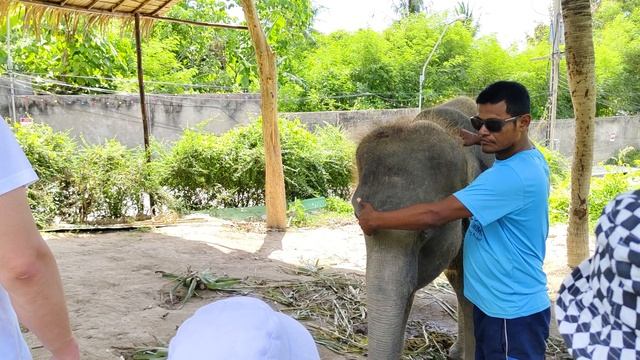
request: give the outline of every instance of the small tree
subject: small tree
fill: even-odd
[[[588,237],[588,199],[593,158],[593,146],[596,104],[595,69],[595,60],[592,29],[592,17],[590,0],[562,0],[561,5],[565,27],[566,59],[568,70],[568,79],[575,116],[575,145],[571,176],[571,197],[567,243],[568,266],[572,268],[578,266],[580,262],[589,256]]]

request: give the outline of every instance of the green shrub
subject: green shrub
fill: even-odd
[[[339,197],[330,197],[326,199],[326,205],[325,210],[327,211],[334,212],[342,214],[353,214],[354,210],[350,202],[343,199]]]
[[[79,145],[65,133],[56,133],[47,125],[15,126],[14,131],[41,180],[29,189],[31,205],[39,225],[46,226],[56,219],[67,222],[100,221],[106,219],[122,220],[125,216],[143,213],[143,194],[148,193],[155,199],[157,210],[169,206],[175,210],[196,210],[214,207],[240,207],[264,204],[265,171],[262,123],[258,121],[246,126],[236,128],[221,136],[205,133],[202,126],[188,131],[170,148],[152,141],[152,161],[148,164],[143,149],[128,149],[115,140],[110,140],[101,145]],[[281,145],[287,197],[289,201],[320,196],[329,197],[329,205],[340,211],[351,212],[350,205],[338,198],[348,196],[352,178],[351,172],[354,146],[339,128],[331,126],[322,127],[314,133],[309,132],[300,121],[280,120]]]
[[[634,188],[633,183],[634,177],[638,176],[638,172],[625,174],[617,173],[607,174],[602,177],[592,177],[591,181],[588,208],[590,226],[593,227],[597,221],[607,203],[620,193],[628,191]],[[562,182],[554,186],[549,199],[550,211],[550,223],[566,223],[568,220],[571,193],[570,192],[570,180],[567,179]]]
[[[619,150],[615,155],[605,161],[604,164],[608,165],[629,166],[640,167],[640,149],[636,149],[632,146],[629,146]]]
[[[145,158],[143,149],[128,149],[116,140],[108,140],[105,144],[88,146],[81,150],[74,162],[74,186],[77,192],[78,210],[75,220],[82,222],[99,219],[122,219],[128,214],[143,212],[142,196],[145,186]]]
[[[167,187],[172,195],[188,210],[201,209],[208,207],[216,198],[221,186],[216,178],[218,173],[222,171],[219,167],[224,161],[223,156],[224,148],[215,135],[205,133],[200,130],[186,130],[181,138],[175,143],[171,149],[159,155],[159,163],[154,168],[155,172],[160,179],[160,184]]]
[[[568,178],[569,174],[569,165],[566,159],[562,154],[557,151],[551,150],[541,145],[537,144],[536,143],[536,147],[540,150],[548,164],[550,172],[550,180],[552,185],[560,183],[564,181]]]
[[[610,174],[606,174],[600,178],[592,178],[590,189],[589,201],[589,205],[588,209],[589,213],[589,220],[591,227],[595,224],[600,216],[605,206],[619,194],[628,191],[632,189],[631,183],[631,179],[634,174],[628,174],[612,173]]]
[[[309,222],[309,215],[305,211],[304,205],[301,200],[297,199],[294,202],[290,203],[288,211],[289,217],[289,224],[298,227],[306,226]]]
[[[327,124],[317,129],[315,133],[318,139],[319,148],[322,153],[323,167],[325,169],[329,184],[328,195],[336,196],[345,199],[349,196],[353,181],[355,149],[354,143],[346,137],[345,133],[338,127]]]
[[[184,135],[162,159],[162,184],[168,187],[171,193],[182,202],[187,209],[198,210],[214,206],[241,207],[264,204],[265,170],[262,122],[259,120],[248,125],[235,128],[220,136],[205,133],[202,128],[186,131]],[[354,146],[338,128],[329,126],[320,129],[314,133],[309,132],[299,120],[279,120],[283,168],[285,181],[286,197],[290,201],[321,196],[348,196],[351,182],[351,174]]]
[[[50,126],[42,124],[34,124],[27,126],[16,124],[13,128],[14,133],[39,177],[39,181],[29,187],[28,195],[34,217],[39,227],[46,227],[56,220],[67,222],[86,222],[91,220],[114,219],[121,220],[124,216],[143,212],[142,193],[147,188],[155,195],[161,193],[157,181],[151,181],[155,176],[152,172],[152,167],[146,164],[143,149],[128,149],[115,140],[108,140],[106,144],[80,147],[66,132],[54,132]]]
[[[568,220],[568,216],[571,196],[570,189],[570,179],[564,179],[566,180],[553,185],[549,198],[549,216],[551,224],[562,223],[566,223]]]
[[[70,206],[68,197],[72,191],[72,169],[73,157],[78,149],[75,141],[65,132],[54,132],[52,128],[46,125],[36,123],[26,126],[14,122],[13,130],[17,140],[20,144],[38,176],[40,180],[29,187],[28,196],[33,215],[39,227],[45,227],[54,221],[56,216],[64,217],[66,210]]]

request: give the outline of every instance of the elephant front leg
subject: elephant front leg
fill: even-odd
[[[456,341],[449,350],[449,359],[460,359],[471,360],[475,359],[475,342],[473,322],[473,305],[465,298],[463,288],[462,264],[461,253],[453,262],[451,267],[444,272],[449,282],[455,290],[458,304],[458,335]]]

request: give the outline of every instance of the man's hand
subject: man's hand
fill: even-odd
[[[358,197],[357,201],[360,207],[360,210],[358,218],[358,222],[365,235],[371,235],[376,231],[375,222],[375,218],[378,212],[373,207],[370,203],[362,201],[362,199]]]
[[[464,146],[469,146],[476,145],[480,144],[481,136],[476,133],[471,132],[465,129],[459,129],[459,134],[463,141]]]

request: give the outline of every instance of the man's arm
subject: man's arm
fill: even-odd
[[[443,225],[454,220],[471,217],[472,215],[469,211],[455,196],[451,195],[444,199],[433,203],[421,203],[397,210],[389,211],[378,211],[374,209],[372,205],[366,202],[358,200],[361,206],[358,217],[358,221],[364,233],[371,236],[376,230],[385,229],[408,230],[422,230],[431,227],[435,227]]]
[[[9,294],[14,308],[21,322],[35,334],[46,348],[52,353],[55,360],[79,360],[79,350],[71,331],[61,282],[56,262],[49,248],[40,235],[35,225],[27,200],[25,187],[21,187],[0,196],[0,282]]]

